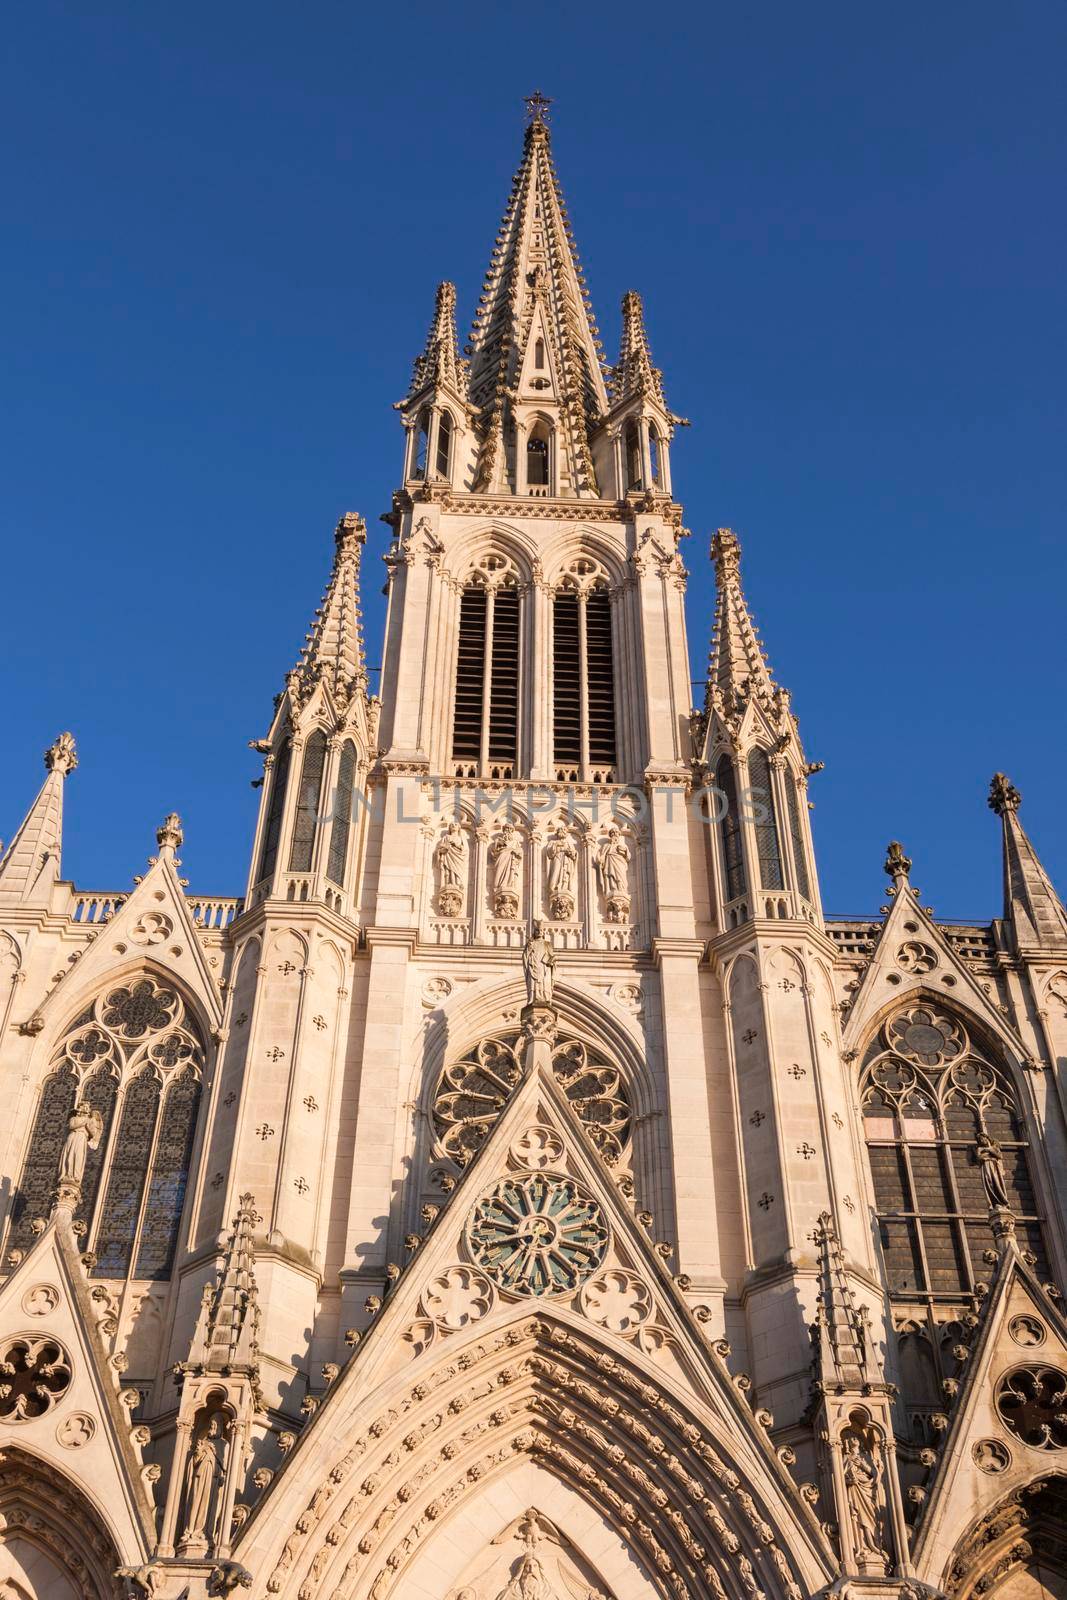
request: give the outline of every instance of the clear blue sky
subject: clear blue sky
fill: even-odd
[[[827,762],[813,786],[824,902],[831,913],[878,907],[886,839],[904,839],[925,897],[946,917],[999,913],[999,827],[984,805],[989,774],[1002,766],[1024,792],[1023,818],[1063,890],[1065,491],[1067,8],[1061,0],[860,6],[850,3],[536,5],[187,2],[179,6],[38,2],[6,17],[3,297],[3,657],[7,687],[0,834],[9,838],[42,777],[41,751],[61,727],[76,732],[82,765],[68,786],[65,870],[82,887],[123,887],[142,866],[163,813],[176,807],[186,820],[185,865],[195,890],[242,891],[256,798],[248,737],[261,735],[325,580],[337,515],[362,510],[371,534],[364,580],[370,659],[379,659],[384,510],[400,470],[400,430],[390,404],[403,393],[440,277],[455,278],[467,323],[521,146],[522,96],[537,85],[553,98],[554,149],[608,352],[615,354],[620,294],[639,287],[672,406],[693,420],[674,450],[675,488],[688,508],[692,669],[701,674],[711,615],[708,532],[727,523],[743,536],[745,584],[779,679],[791,689],[810,758]]]

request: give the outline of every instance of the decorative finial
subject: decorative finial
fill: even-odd
[[[176,813],[169,813],[155,833],[160,850],[171,854],[183,844],[184,838],[180,816]]]
[[[901,880],[907,880],[912,866],[912,860],[906,856],[902,844],[898,841],[891,841],[887,848],[887,854],[884,866],[884,871],[895,883]]]
[[[532,94],[524,98],[527,120],[531,126],[546,127],[548,107],[553,103],[550,98],[543,95],[538,89]]]
[[[366,527],[364,519],[358,513],[348,512],[338,522],[335,529],[335,542],[339,551],[364,544],[366,540]]]
[[[720,579],[736,576],[739,570],[741,549],[738,538],[731,528],[719,528],[711,538],[710,553]]]
[[[44,755],[45,766],[51,771],[57,771],[64,777],[78,766],[78,759],[73,735],[68,731],[60,734]]]
[[[1017,812],[1021,803],[1022,795],[1003,772],[996,772],[991,780],[988,805],[997,815],[1002,817],[1008,812]]]

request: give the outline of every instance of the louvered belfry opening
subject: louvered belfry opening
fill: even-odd
[[[483,587],[471,585],[463,590],[461,600],[453,736],[453,760],[471,768],[470,775],[476,775],[480,760],[485,668],[485,645],[487,594]]]
[[[488,752],[491,768],[502,762],[513,772],[517,756],[519,685],[519,596],[515,587],[503,587],[494,594],[491,663],[491,677]]]
[[[571,588],[562,589],[555,595],[553,611],[553,757],[557,780],[564,781],[612,782],[616,760],[616,738],[611,600],[607,587],[600,586],[581,592]]]
[[[553,712],[553,748],[558,777],[577,780],[580,776],[581,760],[581,724],[579,598],[575,591],[564,591],[555,595],[553,621],[553,655],[554,677]]]
[[[509,580],[492,589],[475,583],[464,589],[461,599],[452,748],[453,771],[459,776],[514,777],[518,758],[520,683],[520,643],[521,615],[519,590]]]
[[[589,755],[589,762],[594,771],[609,779],[616,762],[616,746],[611,601],[607,589],[596,589],[590,593],[586,601]]]

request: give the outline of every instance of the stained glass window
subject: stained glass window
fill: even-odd
[[[271,783],[271,793],[260,864],[259,881],[269,878],[274,871],[277,860],[291,758],[291,744],[287,739],[279,748],[274,759]]]
[[[932,1003],[917,1002],[893,1015],[869,1051],[862,1084],[864,1123],[889,1290],[895,1298],[916,1301],[970,1295],[977,1280],[988,1279],[990,1267],[982,1258],[994,1245],[990,1211],[1004,1207],[1014,1214],[1019,1247],[1032,1255],[1037,1273],[1047,1279],[1049,1270],[1040,1214],[1029,1170],[1026,1132],[1010,1080],[985,1049],[969,1037],[960,1020]]]
[[[177,990],[144,974],[103,992],[74,1022],[56,1049],[53,1066],[43,1084],[20,1180],[15,1192],[6,1249],[24,1250],[33,1242],[33,1220],[48,1217],[55,1201],[61,1159],[75,1106],[88,1106],[98,1114],[99,1136],[87,1151],[75,1220],[85,1249],[95,1258],[94,1276],[123,1277],[130,1273],[136,1248],[135,1276],[157,1277],[169,1274],[180,1225],[198,1110],[204,1055],[199,1035]]]
[[[741,825],[734,769],[730,758],[724,755],[717,764],[716,781],[721,797],[718,802],[722,815],[720,824],[726,882],[727,899],[731,901],[746,892],[746,881],[743,855]]]

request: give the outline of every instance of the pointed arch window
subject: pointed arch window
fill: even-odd
[[[521,604],[514,571],[503,557],[493,554],[484,559],[478,576],[464,587],[461,596],[453,723],[452,754],[454,771],[464,776],[514,777],[518,758],[519,729]]]
[[[1005,1203],[1015,1215],[1017,1243],[1030,1254],[1040,1278],[1050,1275],[1044,1233],[1029,1166],[1027,1130],[1012,1082],[995,1052],[970,1036],[960,1017],[931,1002],[915,1001],[891,1016],[867,1052],[861,1083],[861,1103],[888,1289],[893,1298],[921,1302],[966,1298],[989,1271],[982,1257],[995,1243],[991,1225],[991,1205]]]
[[[276,751],[272,768],[270,798],[264,835],[258,880],[262,882],[273,874],[277,861],[291,759],[291,743],[287,738]]]
[[[637,422],[631,418],[626,425],[624,435],[624,449],[626,484],[627,490],[644,488],[640,432]]]
[[[720,826],[727,899],[731,901],[745,894],[747,887],[743,851],[741,823],[734,766],[728,755],[722,755],[716,769],[716,785],[720,792],[719,807],[722,813]]]
[[[662,469],[662,459],[660,435],[655,423],[650,423],[648,430],[651,476],[653,487],[661,487]]]
[[[342,749],[338,767],[338,775],[334,798],[327,869],[327,877],[340,887],[344,884],[357,762],[356,750],[352,741],[347,741]]]
[[[309,871],[312,865],[315,836],[319,812],[327,746],[324,730],[316,728],[309,736],[305,746],[289,862],[289,871]]]
[[[111,1278],[168,1276],[180,1225],[198,1115],[204,1059],[200,1034],[176,990],[146,975],[105,991],[69,1027],[43,1083],[12,1210],[5,1250],[25,1250],[32,1241],[34,1218],[49,1215],[56,1191],[74,1107],[88,1106],[98,1114],[85,1162],[75,1220],[82,1225],[95,1276]]]
[[[451,467],[454,426],[450,411],[444,410],[439,415],[435,454],[435,473],[438,478],[451,479]]]
[[[414,445],[414,452],[411,476],[417,479],[425,479],[427,470],[431,414],[428,408],[424,408],[420,413],[417,421]]]
[[[532,427],[527,438],[526,455],[526,483],[531,492],[542,490],[547,491],[550,486],[551,454],[551,429],[544,420],[539,419]]]
[[[760,887],[775,890],[783,888],[784,884],[770,763],[766,751],[760,747],[751,752],[748,762]]]
[[[617,760],[612,599],[605,578],[592,560],[578,558],[553,601],[553,759],[558,779],[600,782],[612,781]]]
[[[535,342],[534,359],[534,366],[537,371],[543,371],[546,365],[545,352],[545,344],[544,339],[539,337]]]
[[[793,858],[795,881],[798,892],[806,899],[811,900],[811,889],[801,808],[802,797],[796,775],[790,773],[786,788],[790,838]]]

